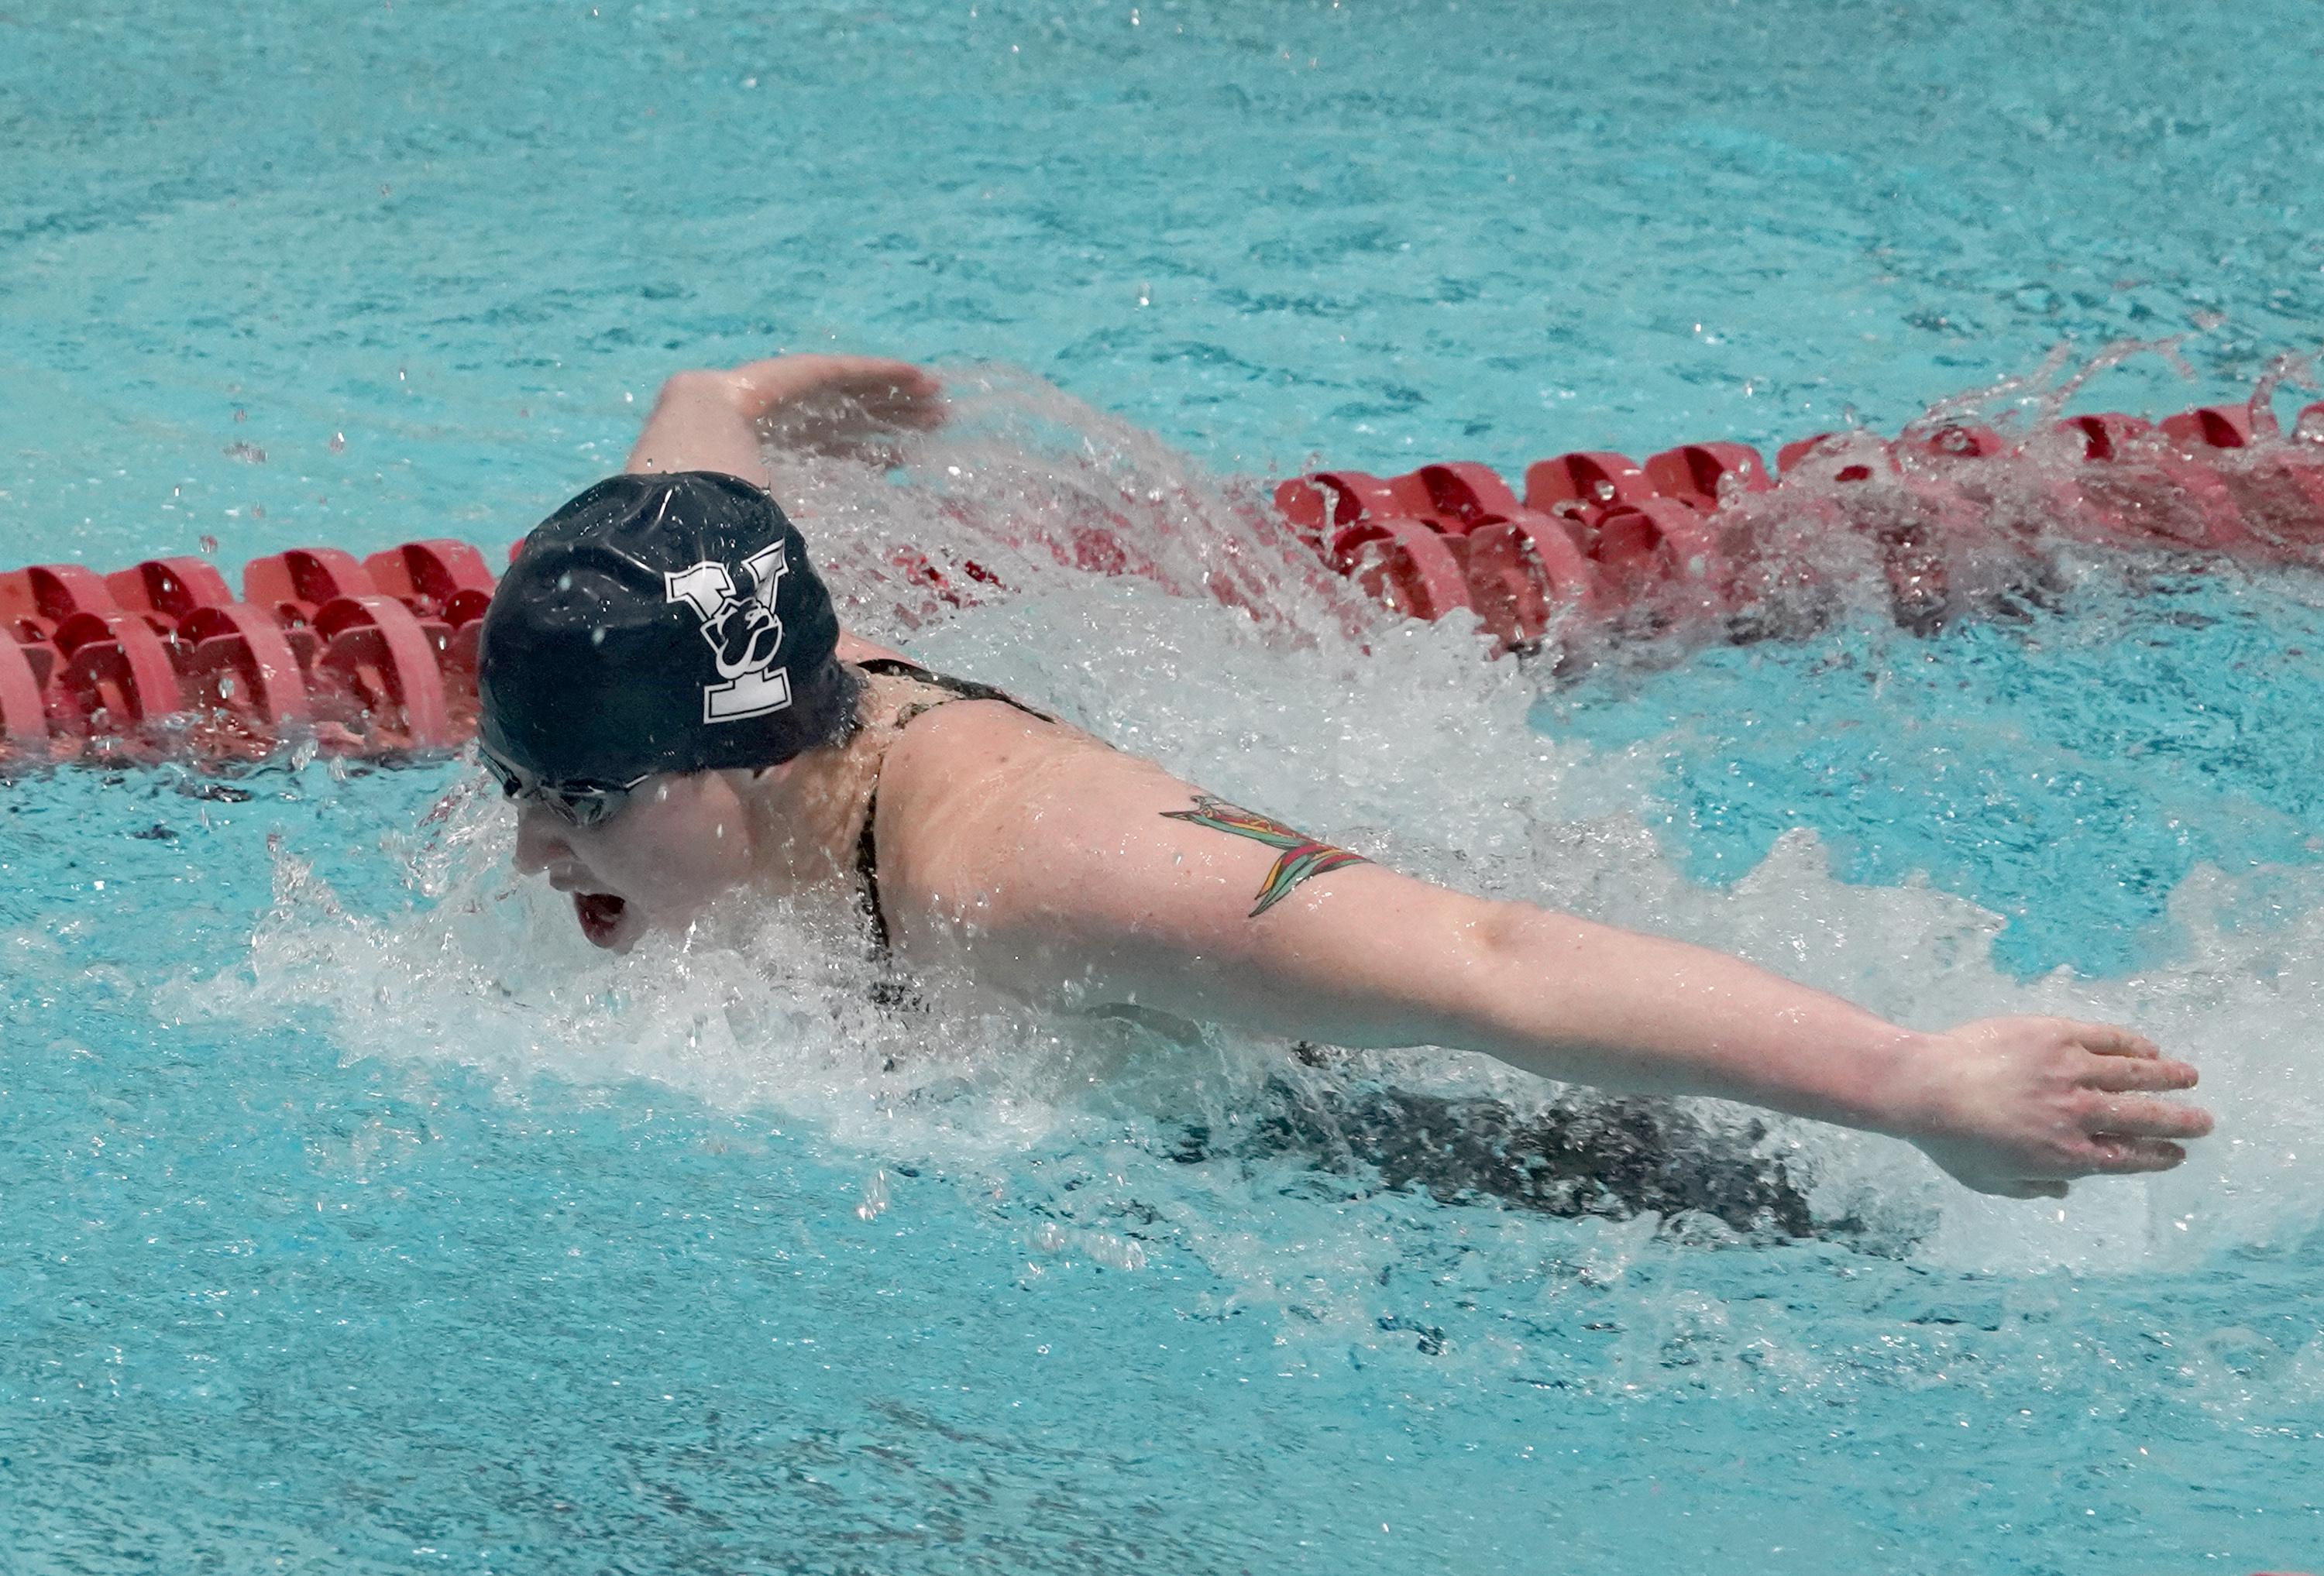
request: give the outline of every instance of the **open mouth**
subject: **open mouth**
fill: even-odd
[[[626,908],[625,899],[610,894],[576,891],[572,898],[577,920],[586,936],[592,944],[601,947],[612,946]]]

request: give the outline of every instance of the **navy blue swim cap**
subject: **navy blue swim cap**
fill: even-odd
[[[839,622],[826,589],[809,564],[802,537],[764,490],[729,475],[691,472],[612,476],[580,493],[531,531],[493,594],[479,633],[480,735],[487,751],[544,783],[622,786],[650,774],[770,766],[845,734],[856,700],[855,678],[835,659]]]

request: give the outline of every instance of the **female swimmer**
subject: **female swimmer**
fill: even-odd
[[[532,531],[493,597],[480,636],[483,752],[520,809],[517,864],[567,892],[591,942],[623,950],[650,926],[682,926],[725,890],[825,891],[857,908],[874,945],[920,973],[954,968],[1014,996],[1070,1008],[1130,1008],[1351,1046],[1434,1045],[1483,1052],[1543,1075],[1626,1092],[1718,1096],[1907,1138],[1969,1188],[2015,1197],[2062,1196],[2071,1178],[2177,1166],[2211,1117],[2163,1094],[2193,1087],[2198,1073],[2126,1028],[2051,1018],[2005,1017],[1919,1033],[1726,955],[1517,903],[1484,900],[1411,879],[1216,797],[990,687],[936,675],[844,632],[800,536],[770,494],[761,443],[841,447],[942,419],[941,391],[929,375],[899,362],[790,355],[669,380],[622,475],[593,485]]]

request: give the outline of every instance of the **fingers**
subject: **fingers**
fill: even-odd
[[[886,425],[927,428],[942,422],[945,409],[939,390],[932,382],[924,387],[881,381],[835,385],[817,391],[815,398],[826,410],[853,412],[864,419]]]
[[[2097,1055],[2089,1059],[2079,1080],[2086,1087],[2114,1092],[2186,1090],[2196,1086],[2200,1077],[2197,1069],[2188,1063],[2164,1057],[2144,1058],[2124,1055]]]
[[[943,421],[942,384],[934,375],[906,362],[880,357],[848,355],[793,355],[747,363],[720,376],[732,385],[752,419],[779,422],[796,418],[801,406],[853,408],[858,420],[868,419],[878,424],[927,429]],[[807,418],[809,427],[829,416]]]
[[[2096,1167],[2104,1173],[2117,1175],[2157,1172],[2173,1168],[2185,1161],[2185,1150],[2179,1145],[2162,1138],[2122,1137],[2109,1134],[2094,1136],[2091,1141]]]
[[[796,407],[802,419],[836,429],[915,429],[924,430],[941,425],[946,416],[941,384],[931,376],[902,363],[883,364],[834,378],[797,399]]]
[[[868,401],[922,402],[940,396],[943,385],[935,375],[907,362],[872,357],[834,357],[814,385],[819,391],[843,393]]]
[[[908,389],[918,392],[931,392],[940,386],[934,375],[910,363],[890,358],[854,355],[838,355],[821,358],[818,382],[827,385],[844,384],[862,389],[888,388]]]
[[[2126,1095],[2094,1101],[2084,1122],[2085,1129],[2094,1134],[2176,1138],[2198,1138],[2211,1132],[2214,1121],[2209,1112],[2201,1108],[2141,1095]]]
[[[2127,1138],[2199,1138],[2208,1136],[2214,1129],[2212,1113],[2203,1108],[2145,1096],[2129,1095],[2110,1098],[2098,1102],[2090,1131]]]
[[[2153,1042],[2126,1028],[2113,1025],[2073,1020],[2061,1020],[2061,1025],[2077,1043],[2094,1053],[2106,1055],[2153,1059],[2161,1057],[2161,1050]]]

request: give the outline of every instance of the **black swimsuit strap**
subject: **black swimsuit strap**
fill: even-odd
[[[1023,703],[995,687],[937,673],[901,659],[871,659],[855,665],[867,673],[907,677],[947,692],[947,699],[906,705],[899,712],[897,726],[902,726],[923,713],[955,700],[988,700],[1000,702],[1045,723],[1055,723],[1056,719]]]
[[[879,896],[875,830],[878,792],[876,782],[867,800],[864,824],[857,846],[855,866],[871,938],[875,951],[883,954],[890,949],[890,933]]]
[[[927,712],[956,700],[989,700],[1002,703],[1042,722],[1053,723],[1056,720],[991,686],[939,674],[901,659],[876,658],[856,664],[862,671],[877,675],[903,677],[947,692],[945,699],[909,704],[899,710],[895,724],[899,730]],[[876,838],[878,781],[875,775],[856,852],[855,868],[862,889],[871,936],[876,950],[884,954],[890,947],[890,931],[880,899]]]

